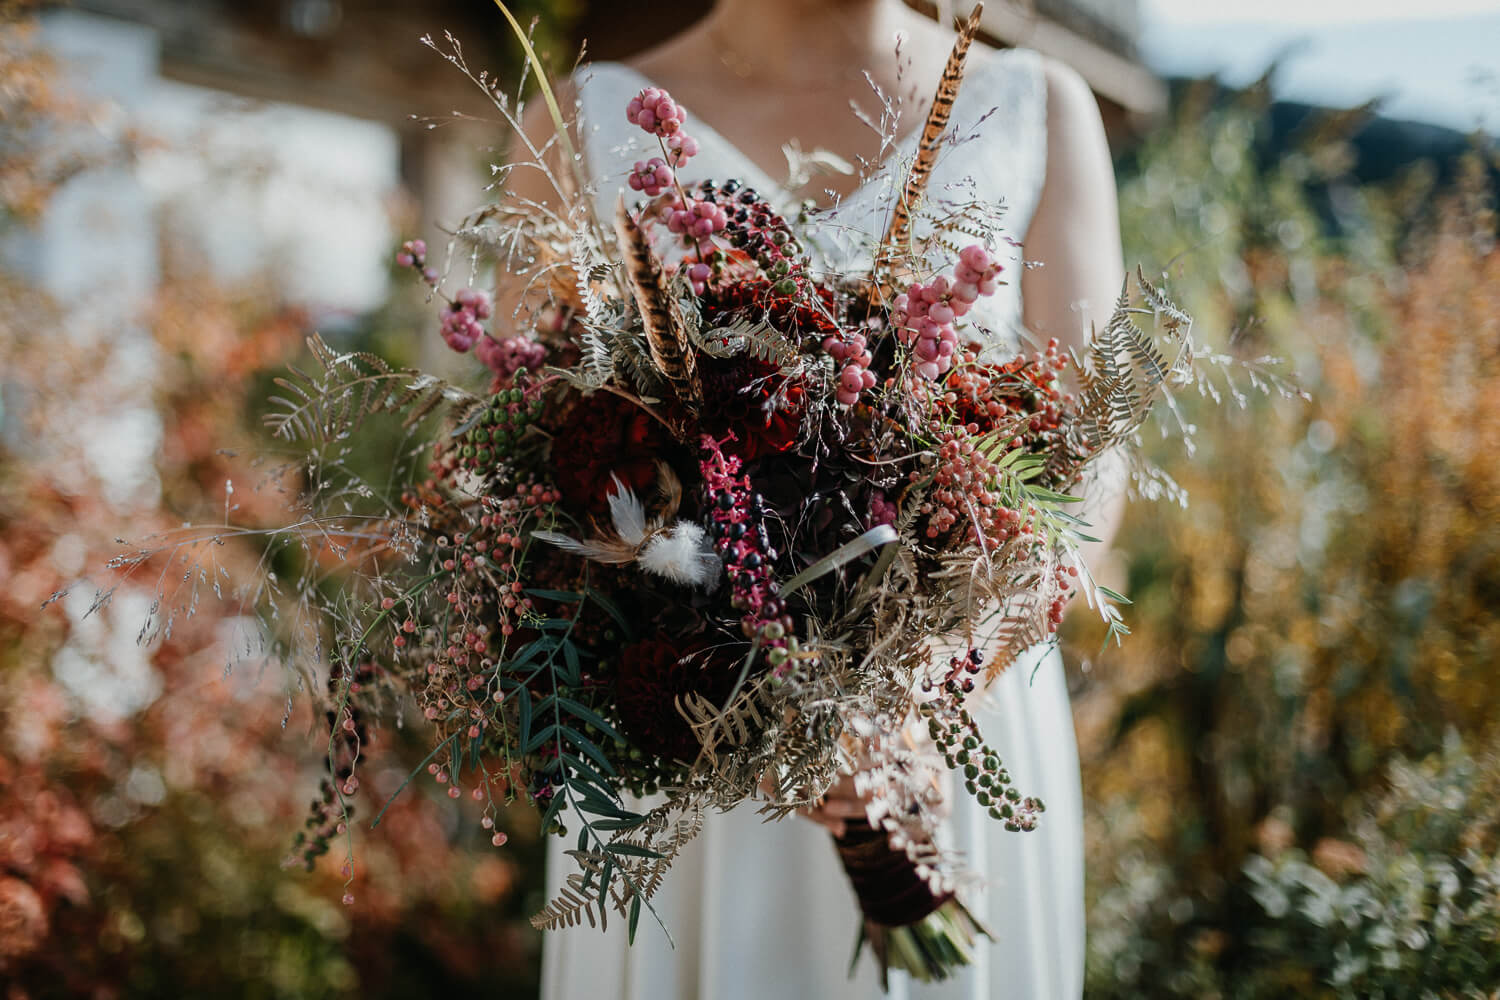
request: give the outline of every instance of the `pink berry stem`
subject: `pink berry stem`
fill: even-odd
[[[686,209],[690,204],[675,166],[672,171],[672,182],[677,191],[681,205]],[[658,134],[657,139],[663,155],[664,160],[670,164],[673,162],[672,155],[667,148],[665,138]],[[694,237],[694,252],[697,256],[698,262],[706,265],[701,248],[701,241]]]

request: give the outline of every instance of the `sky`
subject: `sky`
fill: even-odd
[[[1241,84],[1256,79],[1279,53],[1286,56],[1274,80],[1277,96],[1335,106],[1352,105],[1374,97],[1385,97],[1384,113],[1466,130],[1482,126],[1492,133],[1500,130],[1500,0],[1259,0],[1255,3],[1190,0],[1142,0],[1142,55],[1151,67],[1167,75],[1220,74],[1228,83]]]

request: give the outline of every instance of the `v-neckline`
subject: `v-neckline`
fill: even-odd
[[[799,201],[796,191],[790,190],[771,176],[769,172],[704,118],[693,111],[692,106],[673,95],[673,99],[688,113],[688,131],[702,144],[707,141],[717,145],[731,158],[756,176],[753,181],[742,176],[737,179],[767,194],[774,192],[775,200],[785,203]],[[894,141],[878,165],[862,179],[854,189],[827,206],[813,198],[818,212],[834,212],[864,196],[867,191],[878,188],[879,184],[902,159],[911,155],[919,142],[923,129],[920,125]],[[592,71],[602,67],[623,72],[632,77],[644,87],[659,86],[646,74],[623,62],[606,61],[589,64]],[[986,54],[981,65],[990,64],[1004,49]],[[971,63],[964,84],[971,84],[978,75]],[[960,98],[967,91],[961,89]]]

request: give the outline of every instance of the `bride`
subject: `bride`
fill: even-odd
[[[624,120],[624,104],[645,85],[663,87],[688,109],[688,128],[701,144],[686,179],[736,178],[787,206],[810,199],[830,209],[828,230],[877,236],[952,45],[953,34],[894,0],[720,0],[703,20],[627,63],[597,63],[579,70],[571,84],[582,112],[578,129],[601,214],[611,217],[630,163],[651,156],[644,133]],[[543,1000],[723,1000],[879,997],[877,971],[868,957],[849,968],[858,912],[828,835],[863,810],[846,781],[804,822],[763,823],[749,807],[709,818],[702,834],[674,866],[655,903],[674,941],[646,920],[629,948],[622,920],[603,934],[588,927],[549,933],[543,945]],[[1123,274],[1112,170],[1097,107],[1079,76],[1027,50],[982,51],[976,45],[949,128],[961,140],[945,148],[929,191],[1002,207],[1004,231],[1025,246],[1007,261],[1009,284],[973,313],[1003,351],[1056,338],[1066,347],[1080,347],[1090,324],[1107,319]],[[976,718],[1025,793],[1041,796],[1049,808],[1037,833],[1006,833],[966,796],[955,797],[948,836],[979,880],[968,902],[995,937],[957,978],[929,985],[892,978],[891,995],[914,998],[1076,998],[1081,994],[1084,950],[1082,809],[1077,755],[1061,661],[1056,652],[1038,647],[993,683]],[[860,164],[863,169],[823,170],[801,190],[788,190],[788,143],[828,164]],[[850,109],[851,101],[878,120],[881,108],[872,85],[902,108],[889,143]],[[868,268],[868,246],[855,243],[820,248],[825,268]],[[549,189],[535,172],[511,179],[512,193],[546,202]],[[531,135],[548,135],[551,122],[537,100],[523,122]],[[555,837],[548,890],[555,890],[568,867]],[[1108,534],[1110,511],[1094,510],[1095,534]]]

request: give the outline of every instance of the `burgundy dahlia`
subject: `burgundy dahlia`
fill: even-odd
[[[699,373],[703,388],[704,403],[699,415],[700,424],[707,432],[717,435],[733,434],[736,440],[725,446],[747,461],[792,448],[798,442],[806,396],[805,389],[799,381],[782,376],[775,365],[749,357],[714,359],[706,356],[700,359]]]
[[[835,305],[833,293],[827,288],[808,281],[790,290],[767,278],[748,278],[715,286],[702,302],[705,321],[718,325],[727,325],[737,319],[768,323],[794,342],[810,336],[821,343],[824,338],[838,334],[839,328],[834,319]]]
[[[617,476],[631,489],[641,494],[656,478],[656,462],[670,445],[663,428],[652,417],[631,402],[606,391],[600,391],[577,401],[553,429],[552,466],[562,501],[573,511],[600,514],[607,510],[607,495],[612,492],[611,475]]]
[[[693,641],[679,643],[660,638],[652,638],[633,643],[622,650],[617,668],[615,700],[623,734],[632,745],[666,759],[692,761],[697,756],[699,744],[690,727],[676,707],[679,698],[695,692],[714,700],[726,697],[734,674],[724,663],[706,654],[701,643]]]

